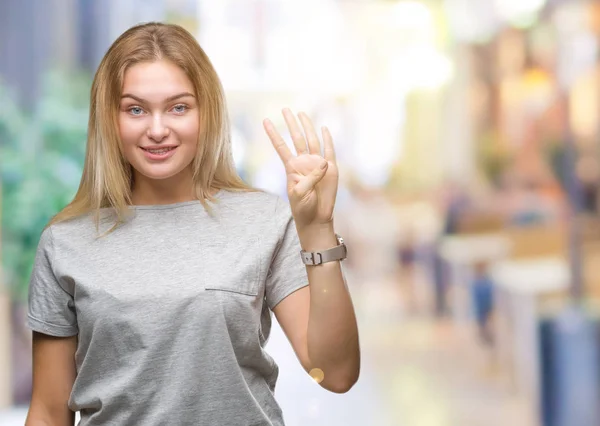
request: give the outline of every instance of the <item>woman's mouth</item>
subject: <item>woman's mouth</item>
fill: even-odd
[[[174,152],[177,148],[177,146],[170,146],[168,147],[140,147],[144,153],[146,157],[151,160],[164,160],[168,158],[174,154]]]

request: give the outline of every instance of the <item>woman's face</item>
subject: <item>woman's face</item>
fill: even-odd
[[[188,169],[196,154],[200,127],[197,100],[194,95],[193,85],[182,70],[171,62],[161,61],[139,63],[131,67],[125,72],[119,115],[119,129],[124,155],[133,168],[136,178],[157,180],[170,178],[181,174]]]

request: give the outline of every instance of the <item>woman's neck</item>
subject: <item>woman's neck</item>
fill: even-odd
[[[183,176],[179,175],[164,179],[150,179],[144,176],[135,175],[132,193],[132,204],[137,205],[150,205],[171,204],[195,200],[196,196],[193,183],[191,176]]]

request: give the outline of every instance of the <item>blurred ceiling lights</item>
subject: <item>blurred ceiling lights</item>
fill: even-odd
[[[535,24],[538,20],[539,12],[546,6],[547,0],[444,0],[445,10],[453,36],[460,41],[471,42],[487,42],[505,23],[520,28],[526,28]]]
[[[495,8],[500,18],[518,27],[527,27],[533,25],[537,20],[537,16],[538,14],[546,4],[546,0],[494,0]]]

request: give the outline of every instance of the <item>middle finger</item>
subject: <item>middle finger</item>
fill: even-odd
[[[289,108],[285,108],[282,112],[291,136],[295,148],[298,155],[307,154],[308,152],[307,144],[304,135],[297,122],[293,114]]]

